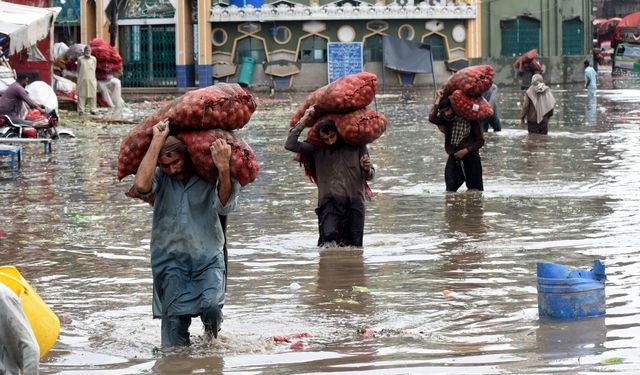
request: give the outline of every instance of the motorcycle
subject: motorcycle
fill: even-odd
[[[8,115],[0,115],[0,137],[7,138],[46,138],[57,139],[61,136],[65,136],[75,138],[75,134],[70,129],[62,128],[57,126],[59,118],[56,111],[53,110],[45,115],[38,110],[31,110],[26,115],[24,123],[15,123]]]

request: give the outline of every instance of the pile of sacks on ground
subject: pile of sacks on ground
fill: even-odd
[[[543,72],[543,67],[537,59],[537,49],[534,48],[523,55],[516,60],[513,65],[520,75],[525,71],[535,73],[539,73]]]
[[[118,180],[136,173],[153,137],[153,126],[164,119],[169,121],[170,134],[184,142],[195,169],[196,174],[208,182],[215,183],[217,179],[217,172],[211,156],[210,146],[216,139],[224,139],[231,147],[230,174],[243,186],[254,181],[258,174],[259,168],[256,156],[252,149],[235,134],[234,130],[244,127],[249,121],[256,108],[253,96],[237,84],[220,83],[216,85],[188,92],[146,118],[145,120],[130,131],[121,144],[118,160]]]
[[[489,65],[477,65],[462,69],[454,73],[444,84],[441,89],[443,97],[449,97],[453,108],[457,115],[461,116],[468,121],[481,121],[493,115],[493,111],[492,107],[481,95],[492,86],[494,80],[495,74],[493,67]]]
[[[119,52],[105,41],[99,38],[95,38],[88,43],[96,60],[97,98],[98,105],[102,107],[118,107],[122,104],[121,93],[121,84],[119,78],[122,74],[123,66],[123,62]],[[77,100],[77,95],[75,83],[77,80],[77,60],[84,52],[85,44],[75,44],[68,46],[63,43],[56,43],[53,50],[54,66],[54,89],[59,97],[65,97],[72,100]]]
[[[365,72],[343,77],[311,93],[298,107],[290,121],[290,126],[294,127],[310,106],[315,105],[315,117],[309,126],[312,126],[323,120],[334,120],[340,136],[345,143],[359,146],[371,143],[380,137],[386,129],[387,120],[384,115],[366,107],[374,100],[377,86],[377,78],[375,74]],[[307,139],[316,136],[313,127],[307,134]]]

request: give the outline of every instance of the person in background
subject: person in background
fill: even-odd
[[[532,77],[531,84],[524,96],[522,109],[520,118],[523,125],[526,122],[529,134],[548,134],[548,122],[553,113],[556,101],[549,87],[544,84],[542,75],[537,74]]]
[[[593,67],[596,72],[598,71],[598,67],[600,60],[602,56],[601,49],[597,47],[596,43],[594,41],[594,47],[592,51],[593,63]]]
[[[590,67],[590,64],[588,60],[584,60],[584,66],[585,88],[587,89],[589,97],[593,97],[596,95],[597,83],[597,74],[594,68]]]
[[[441,90],[437,95],[429,116],[429,121],[437,126],[445,135],[445,150],[448,156],[444,174],[447,192],[456,192],[464,182],[469,190],[483,191],[482,165],[479,150],[485,143],[481,124],[477,121],[468,121],[457,114],[453,108],[450,99],[442,96]]]
[[[77,63],[78,69],[77,86],[78,104],[77,108],[80,115],[84,115],[87,109],[92,115],[96,115],[96,106],[97,88],[96,71],[97,61],[95,57],[91,55],[91,47],[87,44],[84,48],[83,55],[77,58]]]
[[[492,85],[488,90],[483,93],[483,97],[491,106],[493,110],[493,115],[483,121],[482,126],[484,132],[488,132],[489,126],[496,132],[501,131],[501,122],[499,117],[497,113],[497,91],[498,89],[496,84],[492,84]]]
[[[35,108],[43,112],[46,110],[44,106],[37,103],[31,98],[25,88],[30,80],[27,75],[21,73],[17,75],[17,80],[9,86],[0,98],[0,115],[7,115],[15,124],[31,124],[27,121],[21,119],[21,114],[24,104],[33,109]]]
[[[24,313],[20,300],[13,291],[0,282],[0,374],[14,375],[12,374],[35,375],[39,374],[39,361],[40,353],[39,346],[29,322]]]
[[[134,182],[134,190],[143,197],[155,194],[152,231],[150,244],[154,294],[153,312],[155,318],[161,318],[161,346],[186,346],[190,344],[189,329],[192,317],[200,316],[205,328],[206,334],[217,338],[223,318],[222,309],[225,300],[226,274],[224,255],[225,237],[220,215],[227,216],[237,205],[240,185],[230,174],[231,147],[223,140],[217,140],[210,146],[211,156],[218,173],[218,181],[214,186],[196,175],[184,143],[169,134],[169,124],[166,120],[153,126],[153,138],[136,174]]]
[[[349,246],[362,247],[365,216],[364,200],[366,194],[371,198],[371,192],[366,181],[374,179],[375,171],[366,146],[354,146],[344,143],[337,131],[335,123],[329,120],[321,121],[314,126],[318,137],[303,142],[297,141],[301,133],[314,119],[315,109],[312,105],[305,112],[302,118],[290,131],[284,149],[298,153],[305,168],[305,172],[318,187],[318,202],[316,210],[319,226],[319,235],[318,246],[332,247],[339,246]]]

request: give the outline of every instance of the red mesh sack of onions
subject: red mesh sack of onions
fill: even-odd
[[[196,173],[202,178],[207,181],[213,183],[217,180],[217,170],[213,162],[210,149],[211,144],[218,139],[222,139],[231,146],[230,173],[243,187],[255,180],[259,171],[259,167],[256,156],[252,149],[232,132],[220,129],[211,129],[213,130],[191,131],[186,131],[175,134],[177,138],[184,142],[195,168]]]
[[[147,150],[152,138],[152,126],[163,120],[168,119],[173,133],[182,130],[198,130],[218,128],[227,129],[235,129],[243,127],[249,120],[256,107],[252,95],[244,90],[238,84],[216,84],[216,85],[201,89],[192,91],[183,95],[146,118],[143,122],[131,130],[121,144],[118,160],[118,179],[122,179],[128,175],[135,174]]]
[[[229,130],[242,128],[250,119],[256,108],[255,102],[252,95],[237,84],[220,83],[213,86],[192,91],[185,94],[175,100],[164,115],[169,119],[172,129],[202,130],[207,129],[224,129]]]
[[[525,63],[527,63],[537,58],[537,50],[538,49],[534,48],[523,55],[516,60],[513,65],[516,69],[518,69]]]
[[[455,90],[460,90],[465,94],[469,96],[476,97],[481,95],[490,88],[493,83],[495,74],[493,67],[489,65],[477,65],[462,69],[453,74],[443,86],[443,92],[444,96],[450,96]]]
[[[299,105],[289,123],[292,128],[302,117],[307,108],[313,105],[316,105],[316,117],[326,113],[346,113],[363,108],[370,104],[374,99],[377,86],[377,77],[374,73],[364,72],[346,76],[318,89],[312,93]]]
[[[118,157],[118,181],[129,175],[136,173],[139,166],[150,145],[153,135],[153,131],[152,127],[143,127],[139,125],[131,130],[122,142],[121,145]]]
[[[373,142],[381,136],[386,129],[387,123],[386,117],[382,114],[367,108],[363,108],[346,114],[326,114],[319,118],[318,122],[322,120],[332,120],[335,122],[338,132],[345,143],[358,146],[366,145]]]
[[[123,67],[123,62],[118,50],[113,47],[101,38],[94,38],[89,43],[92,51],[91,53],[96,59],[96,78],[99,80],[104,80],[110,75],[118,76],[121,75]]]
[[[468,121],[481,121],[493,115],[493,110],[490,104],[482,97],[471,97],[465,94],[460,90],[456,90],[450,97],[452,106],[457,115],[461,116]]]

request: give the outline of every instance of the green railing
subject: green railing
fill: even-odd
[[[120,50],[123,60],[123,66],[122,85],[126,87],[141,87],[176,86],[175,26],[173,25],[137,25],[133,26],[120,26]]]

